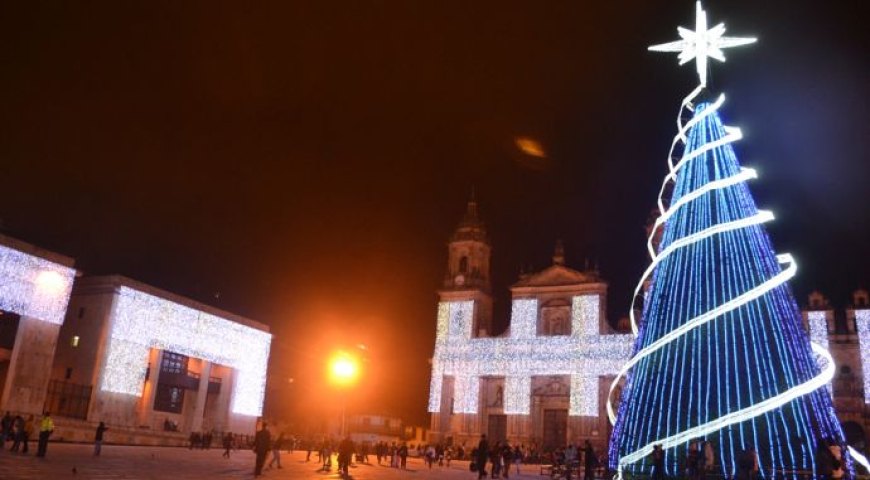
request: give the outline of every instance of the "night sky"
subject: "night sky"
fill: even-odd
[[[462,214],[473,185],[492,240],[497,322],[507,324],[508,290],[522,266],[540,269],[549,265],[555,239],[564,239],[569,266],[581,268],[586,258],[597,261],[610,286],[609,317],[625,315],[634,283],[647,264],[643,230],[663,176],[680,100],[697,84],[693,64],[678,67],[676,55],[646,52],[647,45],[677,40],[676,25],[694,28],[694,2],[686,1],[532,2],[258,2],[254,4],[203,2],[8,2],[0,5],[0,216],[3,233],[70,256],[86,274],[118,273],[269,324],[275,333],[266,414],[294,419],[335,413],[337,403],[313,400],[333,393],[322,379],[325,356],[334,348],[365,344],[369,349],[363,384],[351,393],[350,409],[401,414],[410,422],[425,423],[437,296],[446,261],[446,240]],[[745,132],[736,149],[741,162],[760,171],[751,188],[759,205],[778,214],[769,229],[778,251],[794,253],[800,270],[793,286],[800,302],[815,287],[827,293],[835,305],[845,305],[853,288],[870,285],[870,145],[870,33],[858,2],[772,1],[706,1],[711,24],[725,21],[731,36],[759,36],[758,45],[726,51],[728,64],[712,63],[711,89],[728,94],[722,117]],[[538,140],[548,155],[544,160],[523,155],[513,142],[520,135]]]

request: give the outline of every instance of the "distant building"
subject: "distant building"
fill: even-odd
[[[185,442],[189,432],[210,431],[253,434],[263,403],[271,336],[267,326],[120,276],[78,277],[70,258],[0,235],[0,411],[35,416],[51,410],[57,426],[53,440],[91,441],[98,421],[106,422],[111,430],[110,441],[116,443],[177,445]]]
[[[429,404],[431,419],[430,441],[474,445],[483,433],[492,441],[507,440],[513,443],[536,444],[544,451],[589,438],[599,449],[604,447],[611,432],[604,407],[611,378],[630,356],[634,338],[613,332],[604,316],[607,286],[595,270],[579,271],[566,267],[563,246],[557,245],[551,266],[539,272],[524,275],[511,287],[512,307],[510,327],[501,336],[492,336],[492,297],[490,281],[490,244],[485,228],[479,217],[476,202],[472,200],[448,244],[448,262],[438,310]]]
[[[347,416],[345,428],[348,436],[355,442],[359,444],[365,443],[374,444],[378,442],[399,443],[406,441],[406,427],[402,419],[397,417],[379,414],[353,414]],[[337,424],[338,430],[340,433],[340,424]]]
[[[210,431],[252,434],[262,409],[271,336],[267,326],[120,276],[80,277],[73,290],[68,312],[60,333],[60,341],[54,361],[45,406],[60,417],[82,420],[88,424],[104,421],[112,428],[113,437],[125,443],[162,443],[166,433],[180,432],[184,438],[189,432]],[[77,423],[70,420],[70,436],[78,436]]]

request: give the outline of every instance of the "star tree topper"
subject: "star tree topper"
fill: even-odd
[[[722,22],[710,29],[707,28],[707,18],[706,13],[699,0],[696,4],[696,30],[692,31],[682,27],[678,27],[678,32],[682,40],[651,46],[647,50],[661,52],[679,52],[680,66],[694,59],[696,63],[697,71],[701,86],[706,86],[708,56],[724,63],[725,59],[722,49],[750,44],[756,42],[757,38],[737,37],[723,37],[726,28]]]

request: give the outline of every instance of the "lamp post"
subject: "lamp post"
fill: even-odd
[[[329,371],[332,383],[340,387],[344,390],[355,382],[359,373],[359,369],[357,360],[346,352],[340,351],[331,358]],[[344,438],[346,434],[346,390],[342,394],[342,409],[341,432],[341,437]]]

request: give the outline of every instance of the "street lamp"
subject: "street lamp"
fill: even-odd
[[[349,387],[357,380],[359,373],[359,365],[357,359],[344,351],[340,351],[332,356],[329,365],[329,373],[331,382],[340,387]],[[346,434],[346,394],[342,393],[342,410],[341,437],[344,438]]]

